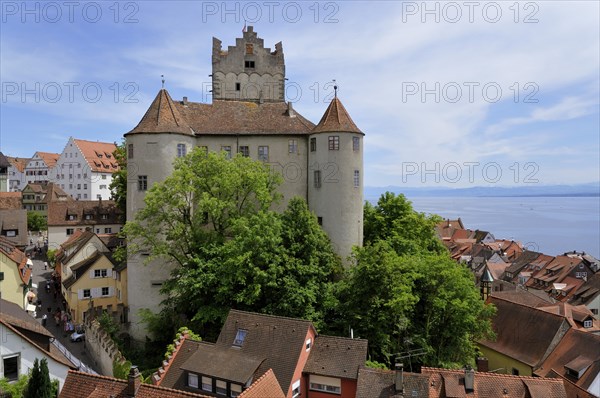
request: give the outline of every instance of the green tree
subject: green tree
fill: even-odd
[[[16,382],[10,382],[5,378],[0,378],[0,392],[5,392],[3,393],[8,394],[13,398],[22,398],[29,381],[29,375],[21,375]]]
[[[277,315],[297,317],[313,321],[318,327],[324,324],[324,317],[334,303],[332,286],[335,274],[340,270],[340,259],[334,253],[328,238],[319,225],[303,199],[296,198],[291,200],[286,211],[282,215],[271,211],[264,211],[237,219],[230,227],[230,238],[223,243],[204,246],[202,255],[174,271],[173,276],[163,285],[163,292],[168,295],[167,308],[187,308],[187,316],[192,319],[194,327],[210,340],[215,338],[230,308]]]
[[[143,248],[151,248],[149,260],[158,257],[162,257],[182,265],[194,262],[206,254],[203,247],[212,242],[223,242],[231,233],[231,229],[236,220],[268,209],[281,196],[275,191],[281,180],[281,176],[270,169],[267,164],[238,155],[228,160],[226,152],[205,154],[200,148],[195,148],[190,154],[175,161],[173,174],[162,182],[155,183],[145,196],[145,207],[137,212],[135,222],[128,222],[123,230],[128,238],[128,251],[135,252]]]
[[[43,231],[47,229],[47,221],[45,217],[39,213],[35,211],[27,211],[27,225],[29,231]]]
[[[47,360],[44,358],[40,361],[36,358],[34,362],[28,384],[23,396],[25,398],[53,398],[52,393],[52,384],[50,379]]]
[[[364,205],[364,245],[373,244],[380,240],[385,240],[399,255],[423,253],[443,253],[447,251],[437,237],[435,231],[435,225],[443,219],[436,215],[427,215],[414,211],[411,203],[403,194],[397,195],[388,191],[380,197],[375,207],[368,202]]]
[[[453,261],[445,254],[426,254],[407,256],[400,256],[383,240],[374,245],[355,250],[356,266],[349,270],[347,279],[340,284],[340,309],[346,327],[352,327],[356,335],[369,340],[369,351],[373,359],[391,365],[395,355],[420,348],[426,354],[417,358],[413,364],[425,364],[429,366],[456,367],[473,363],[476,353],[476,340],[493,337],[491,318],[495,312],[493,306],[485,305],[480,299],[470,271]]]
[[[113,155],[119,168],[117,172],[113,173],[111,184],[108,186],[111,191],[111,198],[122,212],[123,221],[126,221],[126,212],[127,208],[126,204],[127,184],[127,157],[126,142],[124,138],[121,144],[117,145]]]

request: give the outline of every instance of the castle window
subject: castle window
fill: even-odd
[[[246,46],[246,54],[248,55],[252,55],[253,53],[253,44],[249,43],[247,43]]]
[[[291,153],[297,153],[298,151],[297,144],[297,140],[289,140],[288,143],[288,152]]]
[[[353,137],[353,151],[359,151],[360,149],[360,138],[358,137]]]
[[[245,61],[245,68],[253,68],[251,69],[255,68],[255,61]]]
[[[321,186],[321,171],[319,170],[315,170],[314,173],[314,187],[316,188],[320,188]]]
[[[249,146],[240,146],[239,149],[239,153],[244,157],[249,157]]]
[[[316,138],[311,138],[310,141],[310,151],[312,152],[316,151]]]
[[[141,191],[146,191],[147,189],[147,176],[143,175],[139,175],[141,176],[138,176],[138,190]]]
[[[241,89],[241,84],[239,83],[235,83],[235,89],[236,91],[240,91]]]
[[[264,161],[267,162],[269,161],[269,147],[267,146],[259,146],[258,149],[258,160]]]
[[[328,146],[329,150],[339,150],[339,136],[329,136],[328,139]]]
[[[354,170],[354,187],[360,187],[360,171],[358,170]]]
[[[323,217],[317,217],[318,225],[322,226],[323,224]]]
[[[227,152],[226,153],[226,157],[227,159],[231,159],[231,146],[221,146],[221,151]]]
[[[186,156],[187,150],[186,145],[184,144],[177,144],[177,157],[182,157]]]
[[[133,144],[128,144],[128,157],[129,159],[133,159],[134,155],[133,154]]]

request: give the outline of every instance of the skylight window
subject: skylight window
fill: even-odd
[[[238,329],[233,344],[235,346],[241,347],[243,345],[245,338],[247,334],[247,330],[242,329]]]

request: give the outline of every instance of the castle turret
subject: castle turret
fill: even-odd
[[[310,209],[315,212],[323,228],[328,234],[337,252],[347,265],[347,258],[351,253],[352,246],[356,245],[361,246],[363,238],[363,134],[354,123],[336,94],[318,125],[313,129],[309,138],[309,157],[308,200]]]
[[[161,89],[137,126],[125,135],[126,141],[128,178],[127,187],[127,221],[133,221],[138,210],[144,208],[144,196],[153,183],[162,181],[172,173],[174,160],[192,150],[195,143],[194,131],[180,114],[166,89]],[[135,339],[143,341],[145,334],[145,325],[141,324],[139,313],[140,308],[158,309],[163,298],[159,291],[163,282],[167,279],[173,267],[163,261],[159,263],[143,264],[149,252],[130,255],[128,259],[128,293],[130,321],[130,332]]]
[[[267,102],[284,102],[284,90],[285,68],[283,51],[281,41],[275,45],[275,51],[271,52],[271,48],[264,48],[264,40],[258,37],[251,25],[244,32],[242,38],[237,38],[235,46],[229,46],[227,51],[222,50],[220,40],[213,37],[212,72],[213,100],[233,100]]]

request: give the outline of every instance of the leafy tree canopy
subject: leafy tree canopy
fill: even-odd
[[[370,245],[380,240],[385,240],[399,255],[423,253],[444,253],[446,250],[435,234],[435,225],[443,219],[436,215],[427,215],[414,211],[411,202],[402,194],[396,195],[390,192],[386,192],[380,198],[375,206],[366,201],[364,208],[364,246]]]
[[[126,142],[124,138],[122,143],[118,145],[113,153],[114,158],[119,168],[118,172],[113,173],[111,184],[108,186],[111,191],[111,198],[122,212],[124,220],[126,220],[126,208],[127,180],[127,159]]]
[[[47,230],[47,221],[45,217],[39,213],[35,211],[27,211],[27,225],[29,231],[42,231]]]

